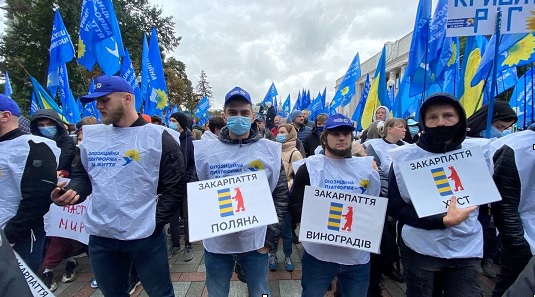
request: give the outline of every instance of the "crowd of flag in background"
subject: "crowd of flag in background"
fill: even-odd
[[[483,36],[467,37],[461,64],[459,38],[446,36],[448,0],[438,0],[432,16],[432,0],[419,0],[407,65],[403,76],[397,80],[398,90],[394,95],[394,88],[387,88],[385,47],[383,47],[373,78],[368,72],[357,106],[351,115],[359,129],[365,128],[371,123],[375,109],[381,105],[390,109],[393,116],[405,118],[411,116],[418,117],[420,106],[426,96],[436,92],[447,92],[455,95],[460,101],[469,116],[490,99],[493,67],[497,67],[496,95],[514,87],[510,103],[519,116],[519,126],[524,127],[534,120],[533,95],[533,68],[529,69],[522,77],[518,78],[516,67],[528,65],[535,61],[535,33],[503,35],[498,41],[494,35],[488,40]],[[150,115],[165,115],[164,120],[178,110],[177,106],[170,107],[156,30],[152,28],[149,43],[145,34],[142,49],[141,78],[140,85],[128,51],[124,48],[119,26],[111,0],[83,0],[76,61],[90,72],[97,63],[105,75],[119,74],[131,84],[135,91],[135,105],[137,110]],[[66,64],[75,59],[75,49],[61,17],[60,10],[56,8],[51,34],[50,59],[46,89],[34,78],[29,76],[33,87],[30,114],[39,108],[55,109],[66,122],[75,123],[82,117],[91,115],[100,118],[94,101],[83,106],[73,95],[70,89]],[[360,58],[357,52],[330,101],[326,101],[326,88],[312,100],[310,90],[304,89],[298,91],[297,99],[292,107],[290,94],[280,103],[275,83],[271,84],[261,104],[272,103],[280,116],[288,116],[292,110],[310,110],[312,120],[320,113],[335,114],[337,109],[348,105],[356,95],[355,84],[361,76]],[[193,112],[202,126],[208,119],[209,99],[204,97]],[[5,94],[10,96],[12,91],[7,70],[5,76]],[[499,59],[494,62],[496,41],[499,43]],[[92,91],[93,85],[92,81],[88,92]]]
[[[403,76],[397,80],[398,90],[395,95],[393,87],[387,88],[385,48],[383,48],[374,75],[367,74],[357,106],[351,115],[359,130],[365,128],[371,123],[375,109],[382,105],[390,109],[393,116],[403,118],[414,117],[418,120],[419,108],[426,96],[436,92],[446,92],[455,95],[460,101],[469,116],[489,100],[492,83],[492,68],[497,67],[496,96],[514,87],[509,103],[519,117],[518,126],[523,128],[530,124],[535,118],[533,102],[534,86],[533,66],[519,79],[515,68],[535,63],[535,33],[502,35],[499,41],[499,59],[494,62],[496,37],[494,34],[489,40],[483,36],[473,36],[467,37],[461,65],[461,51],[458,37],[446,37],[446,26],[448,15],[448,0],[439,0],[431,17],[432,0],[419,0],[409,54],[408,63]],[[335,114],[337,107],[347,106],[355,95],[355,84],[361,76],[359,54],[357,53],[337,88],[333,99],[327,104],[325,100],[325,91],[310,103],[309,91],[299,91],[297,100],[292,109],[289,95],[278,111],[282,117],[294,109],[308,109],[311,113],[310,119],[320,113]],[[266,96],[277,93],[273,83]]]

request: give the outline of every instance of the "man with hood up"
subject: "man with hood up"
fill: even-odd
[[[438,155],[461,148],[466,136],[466,116],[463,108],[451,94],[437,93],[430,96],[420,107],[420,124],[424,130],[417,143],[401,146],[389,151],[393,161],[389,176],[389,201],[387,213],[403,225],[401,236],[402,261],[404,269],[404,278],[407,284],[407,297],[432,296],[434,291],[444,291],[444,296],[479,296],[478,279],[480,272],[480,259],[483,254],[482,228],[477,219],[477,207],[457,208],[455,196],[451,200],[447,212],[427,217],[419,218],[416,212],[400,172],[399,164],[411,160]]]
[[[188,119],[187,115],[181,112],[177,112],[170,115],[169,128],[180,133],[180,148],[184,158],[186,171],[187,180],[191,181],[195,179],[195,165],[193,141],[195,138],[188,126]],[[172,246],[169,248],[168,253],[169,259],[180,250],[180,230],[179,217],[181,218],[184,225],[184,234],[185,248],[181,256],[182,260],[187,262],[193,259],[192,247],[189,241],[188,215],[187,208],[187,192],[186,196],[183,200],[181,206],[174,216],[171,218],[170,225],[170,230],[172,241]]]
[[[60,176],[67,178],[71,171],[71,165],[75,155],[75,143],[66,129],[57,112],[51,109],[40,109],[35,112],[31,119],[30,128],[32,134],[50,139],[56,142],[56,145],[61,149],[61,153],[57,170],[60,171]]]
[[[273,102],[267,102],[266,105],[268,108],[266,116],[266,126],[268,130],[271,130],[274,126],[274,120],[277,114],[277,113],[272,103]]]

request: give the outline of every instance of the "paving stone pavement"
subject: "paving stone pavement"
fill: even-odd
[[[180,258],[181,253],[178,253],[169,259],[171,274],[175,296],[180,297],[204,297],[208,295],[205,284],[205,271],[203,247],[201,243],[193,243],[194,258],[188,262],[183,262]],[[271,297],[301,297],[301,259],[303,251],[301,244],[293,245],[292,259],[296,268],[292,273],[284,270],[284,257],[281,240],[277,254],[279,263],[278,271],[268,273]],[[64,262],[53,271],[58,286],[54,293],[57,297],[99,297],[103,296],[100,290],[90,288],[90,281],[93,276],[91,271],[88,257],[78,258],[79,267],[75,281],[68,283],[62,283],[61,278],[64,272]],[[385,277],[382,282],[384,297],[405,297],[405,285]],[[229,297],[247,297],[247,289],[245,284],[239,281],[234,273],[232,275]],[[494,280],[481,276],[480,280],[483,296],[490,296],[494,287]],[[140,285],[131,296],[142,297],[148,296]],[[327,292],[326,297],[333,297],[333,292]]]

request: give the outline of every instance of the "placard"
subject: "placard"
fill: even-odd
[[[364,195],[346,191],[330,190],[306,185],[303,203],[302,214],[299,237],[301,241],[318,243],[343,247],[378,253],[381,241],[388,201],[386,198]]]
[[[535,31],[535,4],[532,0],[528,5],[526,1],[500,1],[478,0],[449,0],[448,5],[448,17],[446,33],[448,37],[482,35],[491,35],[495,33],[496,28],[497,11],[502,10],[502,21],[501,30],[502,34],[526,33]]]
[[[501,200],[501,197],[491,176],[480,146],[475,146],[454,151],[444,154],[440,154],[400,163],[399,168],[412,202],[419,217],[425,217],[441,213],[447,212],[451,197],[456,196],[458,208],[481,205]]]
[[[33,296],[38,297],[44,297],[48,296],[51,297],[55,296],[41,280],[40,278],[35,275],[35,274],[27,265],[18,254],[17,252],[13,251],[17,260],[20,269],[28,285]]]
[[[264,170],[252,172],[221,178],[188,183],[187,187],[188,193],[188,206],[189,240],[193,242],[200,240],[219,236],[277,223],[278,219],[267,177]]]
[[[91,199],[91,195],[89,195],[84,202],[73,205],[59,206],[55,204],[51,204],[48,212],[44,217],[44,226],[47,236],[61,237],[75,240],[87,245],[89,240],[89,235],[85,230],[83,220],[84,222],[84,215],[87,210],[89,199]]]

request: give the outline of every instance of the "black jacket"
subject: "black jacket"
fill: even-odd
[[[277,246],[285,216],[288,209],[288,190],[287,179],[281,159],[281,163],[278,182],[272,194],[273,199],[278,218],[278,223],[269,225],[267,231],[264,246],[271,249]],[[225,143],[239,145],[256,142],[262,138],[258,131],[257,125],[253,122],[249,137],[243,140],[235,140],[230,138],[228,127],[223,127],[218,139]]]
[[[187,187],[186,189],[187,180],[184,162],[184,158],[180,150],[179,144],[175,140],[166,130],[162,134],[162,156],[160,162],[159,177],[158,182],[157,193],[159,197],[156,210],[156,227],[153,236],[161,234],[164,225],[168,223],[173,215],[176,213],[186,195]],[[80,196],[79,203],[85,200],[87,195],[91,193],[91,184],[87,173],[83,165],[74,167],[71,176],[71,181],[66,188],[75,190]],[[130,127],[142,126],[148,123],[140,116]]]
[[[521,180],[516,166],[514,150],[506,145],[497,150],[493,157],[494,165],[493,178],[503,200],[493,203],[491,208],[494,216],[494,221],[500,233],[503,252],[512,257],[519,258],[528,258],[532,256],[529,244],[524,237],[524,227],[518,210],[521,196]]]
[[[38,123],[37,123],[39,119],[48,119],[52,120],[55,124],[57,128],[57,133],[51,140],[55,141],[57,146],[60,148],[61,152],[60,156],[57,170],[63,170],[69,173],[71,172],[71,165],[73,161],[75,154],[75,143],[73,137],[69,136],[68,132],[65,128],[58,114],[54,110],[50,109],[40,109],[33,115],[30,124],[30,130],[33,135],[44,137],[41,133],[38,128]]]
[[[188,182],[194,180],[194,176],[196,175],[194,152],[193,140],[196,140],[189,128],[188,128],[181,133],[180,134],[180,149],[184,158],[187,180]]]
[[[416,144],[421,148],[429,152],[442,153],[459,149],[466,136],[466,116],[463,108],[454,98],[449,95],[445,96],[440,93],[436,94],[445,98],[433,99],[429,99],[423,103],[420,109],[420,123],[422,124],[424,131]],[[429,230],[438,229],[445,229],[446,227],[443,222],[445,214],[439,214],[423,218],[419,218],[413,205],[407,204],[401,196],[394,171],[394,166],[391,166],[388,178],[388,196],[389,200],[387,210],[387,214],[397,220],[402,224],[406,224],[417,228]],[[424,122],[425,116],[425,112],[431,104],[436,103],[444,103],[444,102],[453,106],[459,112],[459,122],[456,135],[449,143],[441,143],[434,140],[425,132],[427,128]]]
[[[266,118],[266,125],[268,129],[272,129],[270,128],[274,127],[274,120],[276,116],[276,111],[274,107],[275,106],[271,106],[267,111]]]
[[[316,127],[314,127],[310,135],[306,137],[306,138],[303,144],[306,156],[307,157],[311,156],[315,154],[314,152],[316,148],[320,145],[320,135],[321,133],[317,131]]]
[[[50,194],[55,187],[57,176],[56,170],[57,164],[56,159],[54,154],[48,145],[44,143],[36,143],[30,140],[29,143],[30,148],[21,180],[20,186],[22,199],[21,200],[16,215],[8,221],[4,229],[7,238],[10,243],[17,243],[22,238],[26,236],[31,236],[31,229],[37,228],[43,226],[43,217],[48,211],[51,203]],[[19,129],[15,129],[0,137],[0,142],[12,140],[26,134]],[[52,181],[53,184],[42,182],[42,180]]]
[[[32,297],[33,295],[30,290],[25,278],[22,272],[19,268],[18,262],[14,254],[12,249],[7,241],[1,228],[0,231],[0,296]]]

